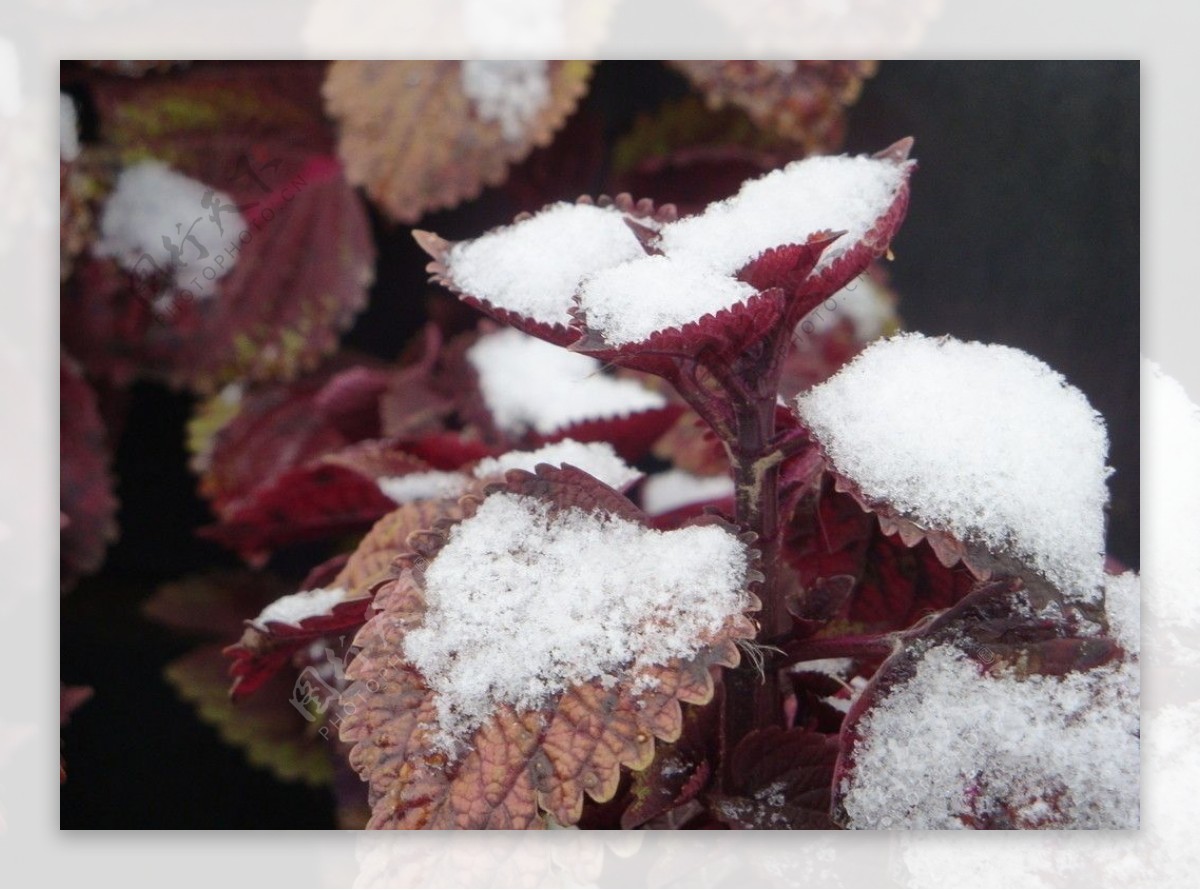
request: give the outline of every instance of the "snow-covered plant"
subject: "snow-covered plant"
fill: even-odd
[[[911,334],[878,341],[833,377],[786,402],[779,391],[798,325],[884,255],[906,212],[913,163],[908,139],[872,157],[824,157],[801,161],[745,184],[737,194],[690,217],[626,197],[558,204],[457,244],[419,231],[434,278],[511,329],[484,336],[465,352],[499,427],[546,433],[593,404],[596,418],[662,406],[661,394],[600,373],[601,363],[664,379],[720,444],[731,485],[705,488],[692,499],[716,506],[652,518],[622,492],[634,476],[602,472],[579,451],[486,462],[438,521],[407,535],[370,605],[341,697],[340,734],[371,793],[372,828],[523,828],[556,825],[767,828],[876,827],[1126,827],[1137,824],[1137,637],[1127,626],[1137,582],[1104,576],[1107,435],[1102,421],[1079,392],[1038,360],[1014,349]],[[524,377],[508,352],[528,349],[538,368]],[[641,503],[685,504],[661,485]]]
[[[234,552],[249,568],[188,577],[159,586],[144,612],[196,642],[164,669],[168,681],[225,740],[283,780],[332,785],[344,828],[1127,828],[1138,824],[1138,577],[1105,560],[1108,431],[1083,394],[1036,358],[1009,347],[901,332],[883,263],[906,214],[915,166],[907,138],[871,156],[838,155],[846,119],[873,62],[669,62],[696,93],[640,116],[615,143],[588,95],[593,62],[346,61],[330,63],[152,63],[66,67],[61,174],[63,308],[62,567],[65,587],[100,569],[118,530],[114,459],[132,381],[166,384],[195,395],[186,441],[208,516],[197,534]],[[422,299],[394,285],[405,267],[421,288],[419,249],[436,288]],[[477,237],[389,229],[387,220]],[[63,711],[84,694],[65,686]],[[346,343],[339,335],[368,307]]]

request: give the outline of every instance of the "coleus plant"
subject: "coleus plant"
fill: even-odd
[[[232,648],[235,697],[246,697],[287,663],[312,669],[301,702],[349,749],[349,762],[369,786],[370,828],[625,828],[1132,827],[1137,820],[1137,577],[1104,573],[1107,434],[1083,396],[1038,360],[1009,348],[908,335],[878,341],[831,378],[796,371],[794,340],[807,319],[886,255],[905,214],[914,164],[907,139],[871,157],[820,157],[789,164],[692,216],[626,196],[560,203],[464,242],[417,231],[434,279],[509,329],[481,331],[445,351],[477,386],[453,408],[490,432],[492,450],[443,449],[445,438],[350,442],[345,415],[313,414],[328,438],[277,487],[280,495],[346,466],[402,504],[383,515],[353,554],[316,570],[302,590],[266,607]],[[652,387],[634,392],[601,367],[661,379],[702,424],[698,436],[672,429],[678,409],[622,456],[635,461],[655,437],[679,465],[726,471],[732,484],[696,495],[711,508],[649,514],[649,485],[601,444],[544,446],[550,433],[585,426],[599,439],[618,425],[574,416],[564,375],[603,391],[586,402],[659,412],[669,403]],[[320,661],[321,640],[356,633],[343,671]],[[389,386],[357,378],[367,404]],[[524,375],[513,357],[541,340]]]

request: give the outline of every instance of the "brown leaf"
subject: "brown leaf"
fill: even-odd
[[[423,622],[427,606],[421,580],[425,559],[434,559],[450,533],[446,526],[409,536],[411,551],[396,561],[396,577],[381,588],[374,604],[379,613],[366,624],[354,643],[361,651],[346,673],[354,683],[342,694],[342,740],[354,743],[350,762],[370,784],[373,813],[369,828],[480,829],[544,828],[544,812],[560,825],[572,825],[580,819],[585,796],[600,803],[611,799],[619,786],[621,767],[642,770],[653,761],[655,738],[668,743],[679,739],[683,726],[681,702],[703,705],[713,698],[715,668],[736,666],[740,657],[734,641],[754,636],[755,626],[743,615],[734,615],[688,659],[678,659],[637,672],[626,669],[607,682],[597,679],[571,685],[539,706],[522,712],[502,704],[467,737],[464,750],[455,757],[440,746],[436,697],[415,668],[403,659],[404,636]],[[641,512],[620,495],[578,470],[542,467],[534,474],[511,471],[505,484],[491,489],[545,499],[557,509],[576,508],[643,520]],[[472,499],[462,500],[470,514]]]
[[[809,153],[826,153],[840,148],[845,134],[845,108],[857,102],[864,80],[874,74],[877,64],[870,61],[677,61],[670,64],[685,75],[704,95],[710,106],[718,109],[728,104],[741,108],[761,127],[802,144]]]
[[[548,62],[549,95],[544,104],[520,124],[518,132],[482,115],[463,89],[463,63],[456,61],[339,61],[331,65],[323,90],[328,112],[339,124],[339,152],[351,181],[365,186],[369,194],[396,220],[412,224],[429,210],[448,208],[478,195],[484,186],[501,184],[512,164],[523,159],[534,147],[547,145],[585,91],[592,63],[579,61]]]

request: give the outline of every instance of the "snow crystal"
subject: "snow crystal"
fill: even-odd
[[[862,719],[852,773],[840,787],[851,827],[862,829],[946,829],[967,827],[959,816],[993,817],[1005,806],[1022,822],[1048,828],[1100,829],[1137,827],[1140,776],[1138,672],[1136,664],[1109,666],[1060,678],[1035,675],[1023,680],[1009,675],[982,675],[978,664],[952,645],[939,645],[926,652],[911,680],[894,689]]]
[[[657,516],[688,505],[723,499],[734,495],[734,483],[729,475],[700,476],[678,469],[673,469],[648,477],[641,490],[641,501],[643,508],[648,514]]]
[[[1150,507],[1144,514],[1143,578],[1147,608],[1166,643],[1167,654],[1180,662],[1195,664],[1200,658],[1196,635],[1200,627],[1200,559],[1200,513],[1195,509],[1200,490],[1200,407],[1192,402],[1180,384],[1147,359],[1142,361],[1143,470],[1143,502]]]
[[[821,230],[846,231],[824,253],[817,269],[825,268],[861,240],[890,207],[903,186],[912,162],[899,163],[867,157],[825,156],[798,161],[744,184],[735,196],[711,205],[699,216],[686,217],[662,228],[660,246],[666,254],[731,275],[768,248],[806,241],[810,235]]]
[[[455,498],[463,492],[469,479],[463,473],[442,471],[429,471],[408,474],[401,476],[383,477],[376,480],[382,493],[399,504],[422,499]]]
[[[702,266],[665,256],[645,256],[599,272],[585,280],[580,295],[581,305],[586,314],[588,326],[602,333],[606,341],[615,346],[643,340],[658,331],[679,327],[742,302],[757,293],[750,285]]]
[[[64,93],[60,93],[60,159],[67,162],[73,161],[78,157],[80,149],[78,135],[78,122],[77,111],[71,97]]]
[[[100,237],[93,250],[97,256],[115,258],[124,269],[145,276],[160,270],[173,273],[175,286],[200,298],[215,294],[215,282],[231,270],[236,259],[224,249],[246,229],[246,223],[230,197],[176,171],[159,161],[144,161],[123,169],[104,205],[100,223]]]
[[[500,61],[468,60],[461,64],[461,80],[463,91],[471,101],[476,113],[482,120],[499,123],[505,141],[517,141],[523,138],[532,123],[549,102],[550,96],[549,63],[545,61]]]
[[[602,374],[600,362],[511,329],[505,329],[483,337],[467,351],[467,359],[478,373],[481,392],[497,426],[509,434],[520,434],[531,428],[545,436],[579,421],[618,417],[665,406],[666,398],[635,381]]]
[[[252,623],[265,631],[268,622],[277,622],[297,626],[305,619],[318,616],[329,615],[336,604],[346,599],[348,595],[347,589],[339,588],[317,588],[284,596],[266,606]]]
[[[1011,553],[1040,572],[1064,592],[1088,601],[1098,598],[1103,572],[1108,441],[1104,424],[1083,395],[1044,363],[1015,348],[909,334],[874,343],[831,379],[798,398],[798,409],[839,472],[855,481],[868,498],[883,500],[926,526],[947,529],[960,538]]]
[[[453,527],[448,542],[424,571],[427,610],[423,625],[404,636],[403,651],[435,693],[441,733],[447,747],[483,722],[501,702],[522,709],[536,707],[571,685],[696,654],[705,635],[717,632],[725,620],[748,606],[744,590],[747,561],[746,547],[732,534],[711,525],[663,533],[601,512],[589,513],[575,507],[555,513],[542,500],[499,492],[486,499],[474,516]]]
[[[1141,623],[1140,618],[1141,596],[1141,587],[1138,575],[1133,572],[1127,572],[1120,575],[1107,576],[1105,587],[1105,610],[1111,636],[1131,655],[1136,656],[1140,653]]]
[[[570,325],[572,299],[582,279],[589,274],[645,254],[642,246],[616,209],[560,202],[528,219],[452,247],[446,262],[457,286],[463,292],[485,300],[495,306],[547,324]]]
[[[595,478],[616,489],[621,490],[641,477],[641,473],[624,462],[608,442],[579,443],[571,439],[565,439],[532,451],[511,451],[498,457],[485,459],[479,462],[474,471],[476,478],[501,476],[509,470],[518,469],[532,472],[539,463],[557,466],[569,464],[588,473]]]

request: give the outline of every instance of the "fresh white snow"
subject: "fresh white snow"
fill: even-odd
[[[701,265],[667,256],[646,256],[639,259],[603,270],[585,280],[580,296],[581,305],[586,313],[588,326],[603,333],[606,342],[615,346],[643,340],[659,330],[679,327],[747,300],[756,293],[754,288],[731,277]]]
[[[995,814],[1001,804],[1012,808],[1022,824],[1048,828],[1113,829],[1137,827],[1140,777],[1138,667],[1132,662],[1059,677],[981,675],[980,665],[955,646],[942,644],[925,652],[912,679],[894,689],[863,718],[852,774],[840,786],[851,827],[863,829],[965,829],[960,816],[984,817]]]
[[[903,190],[912,162],[844,156],[807,158],[744,184],[736,196],[711,205],[701,214],[664,225],[659,229],[659,255],[648,257],[616,209],[559,203],[527,220],[452,247],[446,263],[459,290],[541,322],[569,325],[572,300],[577,292],[590,326],[614,346],[640,341],[657,331],[681,326],[745,301],[755,291],[731,277],[745,264],[769,248],[806,241],[813,233],[829,230],[846,232],[824,252],[818,268],[823,270],[868,235]]]
[[[100,236],[93,249],[97,256],[114,258],[124,269],[143,276],[161,270],[172,274],[176,287],[198,297],[211,297],[215,292],[215,282],[228,273],[236,262],[236,253],[229,254],[226,246],[238,242],[239,235],[246,230],[246,223],[230,197],[157,161],[143,161],[123,169],[105,202],[100,220]],[[214,207],[220,209],[214,222]]]
[[[769,248],[806,241],[810,235],[823,230],[846,232],[824,251],[818,269],[825,268],[864,238],[891,206],[905,183],[913,162],[900,162],[863,156],[820,156],[797,161],[744,184],[735,196],[710,206],[699,216],[685,217],[661,229],[661,246],[666,254],[731,274]]]
[[[616,674],[693,655],[727,618],[746,608],[747,549],[734,535],[712,525],[663,533],[601,512],[589,513],[574,507],[554,514],[546,501],[499,492],[486,499],[476,514],[453,528],[448,542],[423,572],[428,609],[421,627],[405,635],[403,651],[435,693],[442,741],[449,748],[490,716],[501,702],[523,709],[536,707],[571,685],[592,680],[614,682]]]
[[[475,478],[499,477],[511,469],[519,469],[532,472],[539,463],[557,466],[568,464],[584,471],[613,488],[621,490],[640,478],[642,473],[626,464],[617,454],[610,443],[604,442],[581,443],[571,439],[565,439],[531,451],[511,451],[498,457],[482,459],[476,466],[474,472]]]
[[[1104,423],[1080,392],[1038,359],[1014,348],[908,334],[874,343],[834,377],[798,398],[798,409],[839,472],[855,481],[867,497],[884,501],[927,527],[949,530],[959,538],[1016,555],[1069,595],[1085,600],[1098,599],[1103,576],[1108,441]]]
[[[348,597],[347,589],[338,588],[317,588],[284,596],[265,607],[251,623],[266,631],[268,622],[276,622],[297,626],[307,618],[332,614],[333,607]]]
[[[604,375],[598,361],[524,334],[514,329],[504,329],[483,337],[467,351],[467,360],[478,373],[481,392],[497,426],[509,434],[520,434],[531,429],[545,436],[579,421],[619,417],[664,406],[667,398],[635,381]]]
[[[579,298],[589,325],[614,346],[640,341],[657,331],[679,327],[745,301],[755,290],[731,277],[744,265],[769,248],[803,241],[822,229],[846,232],[826,250],[817,268],[822,270],[862,240],[892,205],[906,180],[909,164],[865,157],[842,156],[809,158],[745,183],[735,197],[710,205],[703,213],[662,226],[658,246],[663,255],[641,257],[594,274],[586,280]]]
[[[507,61],[465,60],[461,66],[461,80],[463,91],[471,101],[476,114],[483,120],[498,123],[504,138],[509,141],[519,141],[526,133],[530,125],[549,102],[551,89],[548,61]]]
[[[1136,657],[1140,652],[1141,626],[1141,586],[1139,576],[1134,572],[1126,572],[1120,575],[1107,576],[1105,580],[1105,611],[1110,634],[1127,652]]]
[[[657,516],[688,505],[731,497],[734,492],[734,484],[730,475],[700,476],[678,469],[673,469],[650,476],[643,485],[641,491],[642,506],[648,514]]]
[[[459,290],[504,309],[547,324],[569,325],[573,296],[584,276],[644,254],[644,250],[618,210],[591,205],[560,202],[532,217],[454,246],[445,261]]]
[[[1196,509],[1200,491],[1200,408],[1191,400],[1181,385],[1149,360],[1142,359],[1142,404],[1143,503],[1147,508],[1143,514],[1143,558],[1142,569],[1147,611],[1163,644],[1163,653],[1181,664],[1200,664],[1200,510]]]
[[[429,499],[454,498],[461,494],[469,481],[467,476],[461,473],[445,471],[426,471],[397,476],[378,478],[377,483],[384,494],[399,504],[407,503],[414,500]]]

